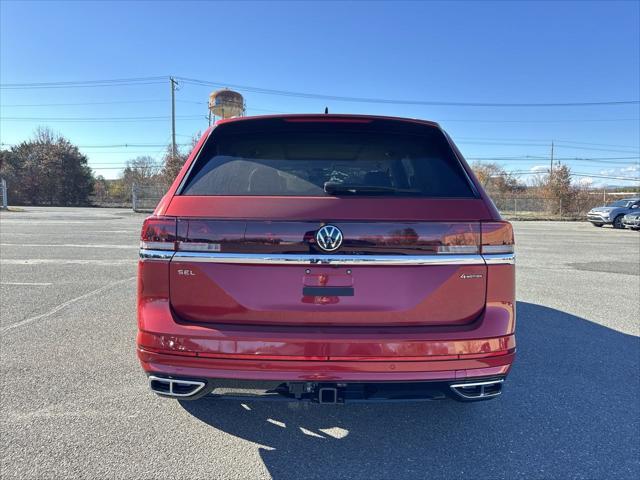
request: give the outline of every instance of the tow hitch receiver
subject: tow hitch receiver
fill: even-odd
[[[292,397],[298,400],[305,400],[322,404],[340,404],[345,403],[346,391],[347,384],[337,383],[297,382],[288,382],[284,387],[282,392],[285,396]]]
[[[338,389],[334,387],[321,387],[318,392],[318,402],[321,404],[334,404],[338,403]]]

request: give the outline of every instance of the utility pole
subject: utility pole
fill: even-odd
[[[176,140],[175,117],[175,91],[177,83],[173,77],[169,77],[171,90],[171,106],[172,128],[172,157],[176,158],[177,154],[176,147]]]
[[[554,143],[552,140],[551,147],[550,166],[550,180],[553,172],[554,153]]]

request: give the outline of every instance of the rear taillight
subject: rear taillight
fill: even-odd
[[[244,241],[246,224],[241,221],[207,220],[192,219],[190,220],[181,219],[178,223],[178,234],[179,240],[177,244],[177,249],[183,251],[206,252],[220,252],[223,245],[230,246],[235,243]]]
[[[175,250],[177,238],[177,223],[175,218],[161,217],[152,216],[145,219],[142,227],[140,248],[158,250]]]
[[[514,238],[512,226],[509,222],[502,221],[500,222],[483,222],[481,226],[481,250],[483,254],[489,254],[514,253]]]
[[[457,223],[444,223],[440,225],[441,233],[437,234],[437,229],[432,232],[436,235],[435,238],[441,243],[436,248],[436,253],[441,254],[476,254],[479,252],[480,234],[477,224],[469,223]]]

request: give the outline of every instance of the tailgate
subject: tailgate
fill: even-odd
[[[376,220],[344,221],[285,221],[178,218],[178,249],[170,264],[170,300],[175,313],[185,321],[209,323],[290,325],[460,325],[473,321],[485,307],[486,266],[480,254],[480,223],[471,221],[439,221],[397,222]],[[341,233],[341,246],[330,254],[318,244],[318,232],[327,225]]]

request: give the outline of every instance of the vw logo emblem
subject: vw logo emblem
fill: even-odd
[[[337,227],[332,225],[325,225],[316,232],[315,237],[317,245],[323,250],[327,252],[332,252],[337,250],[342,245],[343,237],[341,230]]]

